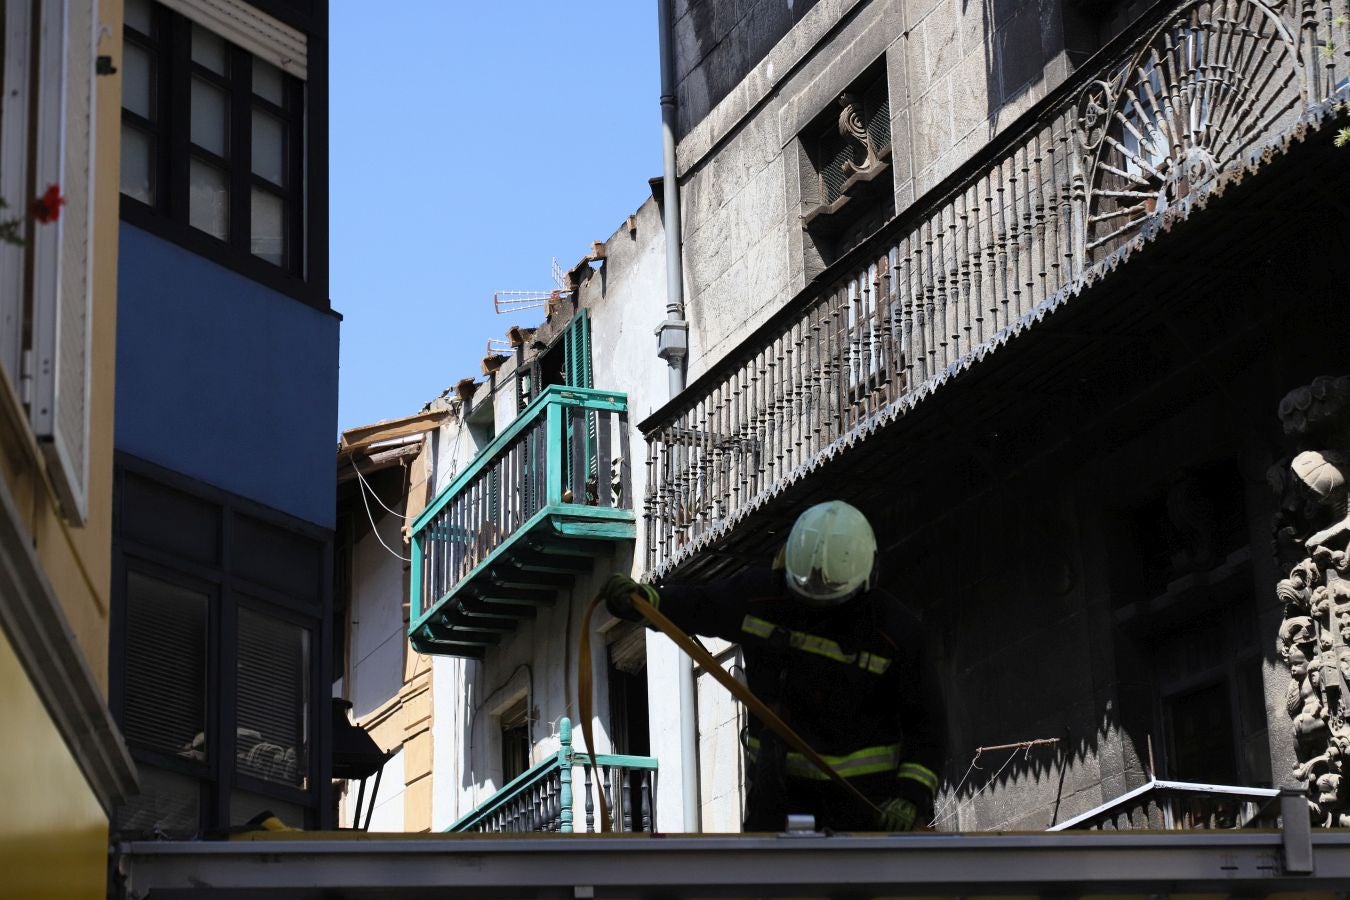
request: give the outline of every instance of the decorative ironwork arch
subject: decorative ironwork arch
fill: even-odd
[[[1280,121],[1294,118],[1306,108],[1308,95],[1298,42],[1277,10],[1259,0],[1200,0],[1183,5],[1144,41],[1132,59],[1110,79],[1093,81],[1079,97],[1077,131],[1089,165],[1085,247],[1088,262],[1100,259],[1133,237],[1146,220],[1185,198],[1190,192],[1241,161],[1252,148],[1275,132]]]

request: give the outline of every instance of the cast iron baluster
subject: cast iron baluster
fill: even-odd
[[[998,224],[994,195],[997,175],[992,171],[984,176],[985,188],[984,242],[985,265],[983,270],[988,282],[987,296],[989,319],[988,335],[996,334],[1000,329],[998,286],[999,286],[999,264],[997,256]]]
[[[890,385],[887,398],[888,402],[898,399],[906,389],[901,285],[897,263],[900,257],[900,246],[894,243],[888,251],[882,263],[884,267],[883,293],[887,309],[889,369],[888,374]]]
[[[1049,286],[1047,297],[1059,290],[1063,283],[1061,269],[1061,236],[1059,224],[1059,213],[1060,199],[1058,190],[1060,163],[1057,154],[1060,149],[1060,139],[1056,134],[1056,124],[1053,119],[1049,127],[1049,140],[1046,150],[1048,170],[1046,211],[1047,215],[1048,234],[1046,242],[1049,272]]]
[[[652,570],[659,564],[656,549],[656,512],[654,505],[656,492],[655,477],[655,459],[658,454],[662,454],[669,445],[669,429],[664,427],[658,433],[657,439],[648,443],[646,457],[646,488],[643,509],[647,550],[647,569]]]
[[[642,831],[650,834],[653,830],[651,815],[652,808],[651,797],[651,786],[652,774],[651,770],[644,769],[641,774],[640,791]]]
[[[929,234],[929,225],[926,220],[919,226],[918,240],[914,241],[914,283],[918,290],[915,294],[915,311],[914,324],[918,331],[918,348],[914,350],[922,361],[923,370],[918,376],[925,382],[934,371],[933,362],[937,352],[929,335],[929,326],[933,320],[933,278],[925,263],[931,259],[933,240]]]
[[[585,809],[586,833],[594,833],[594,804],[591,767],[587,764],[583,769],[585,800]]]
[[[1019,318],[1025,312],[1022,279],[1022,269],[1023,257],[1021,243],[1022,238],[1019,215],[1021,204],[1021,194],[1019,188],[1017,151],[1015,148],[1008,162],[1008,217],[1010,221],[1009,231],[1007,239],[1010,257],[1011,309],[1013,319]]]
[[[831,341],[830,362],[834,403],[832,440],[838,439],[847,429],[847,418],[850,408],[848,397],[848,363],[847,358],[849,341],[848,322],[849,302],[843,286],[839,285],[833,291]]]
[[[749,364],[751,372],[751,432],[755,442],[755,466],[752,475],[752,496],[757,495],[764,487],[766,447],[766,411],[765,407],[766,385],[766,371],[764,361],[764,350],[760,349],[755,355]]]
[[[887,330],[890,321],[889,310],[889,300],[883,287],[889,280],[889,256],[884,256],[878,261],[874,260],[869,269],[868,282],[870,293],[869,305],[873,324],[870,332],[872,348],[869,362],[870,378],[872,386],[868,415],[874,415],[890,395],[888,380],[890,376],[888,369],[890,356]]]
[[[1022,217],[1021,238],[1023,246],[1021,252],[1024,282],[1024,288],[1022,313],[1027,313],[1036,306],[1035,287],[1035,276],[1036,268],[1034,252],[1035,233],[1033,227],[1033,194],[1037,191],[1037,186],[1032,179],[1031,150],[1024,144],[1020,149],[1020,163],[1022,199]]]
[[[945,266],[944,211],[940,209],[936,218],[931,225],[929,245],[929,275],[933,282],[936,301],[936,317],[931,320],[934,337],[937,341],[938,351],[933,373],[946,369],[951,360],[951,349],[949,343],[950,326],[948,314],[947,282]]]
[[[785,342],[786,357],[785,366],[785,413],[787,421],[784,439],[785,460],[783,474],[793,472],[800,450],[800,411],[799,407],[800,369],[800,320],[795,320],[789,327]]]
[[[848,419],[852,419],[854,407],[861,394],[861,332],[863,312],[858,282],[851,279],[845,284],[843,294],[845,309],[844,319],[843,350],[844,355],[842,367],[845,371],[845,397]],[[842,425],[846,431],[847,419]]]
[[[979,178],[972,184],[969,207],[971,240],[967,250],[972,271],[971,277],[972,291],[971,304],[975,343],[983,343],[988,337],[984,326],[982,244],[982,225],[979,189],[984,178]],[[973,246],[973,252],[968,248]]]
[[[604,794],[610,814],[610,820],[609,824],[611,832],[617,832],[619,829],[615,806],[615,798],[612,789],[612,779],[613,767],[607,766],[603,768],[603,786]]]
[[[1040,289],[1036,300],[1038,304],[1047,298],[1046,219],[1045,177],[1043,164],[1044,160],[1041,147],[1041,133],[1038,129],[1033,138],[1034,144],[1033,165],[1035,206],[1034,207],[1034,235],[1033,242],[1036,249],[1037,273]]]
[[[906,389],[912,389],[915,383],[915,357],[916,349],[914,339],[914,294],[911,281],[912,264],[910,254],[911,239],[907,236],[901,241],[896,261],[898,268],[896,280],[899,288],[902,313],[901,336]]]
[[[814,455],[819,452],[823,442],[821,432],[823,425],[824,388],[822,377],[823,355],[823,345],[822,304],[817,303],[811,308],[810,366],[811,434],[809,452]]]
[[[787,349],[790,338],[790,332],[786,335],[777,335],[774,340],[774,354],[771,359],[774,386],[771,398],[773,405],[771,417],[774,424],[774,456],[771,469],[771,478],[775,483],[783,478],[786,452],[787,443],[785,431],[791,426],[786,410],[788,393],[785,386],[786,376],[788,372]]]
[[[961,328],[964,338],[964,355],[969,355],[973,349],[978,336],[975,332],[975,318],[978,314],[978,306],[973,299],[970,266],[970,252],[972,224],[969,213],[971,196],[969,191],[963,191],[959,198],[959,225],[961,238],[959,260],[959,281],[962,303],[959,311]]]
[[[957,233],[956,206],[954,202],[946,205],[940,214],[940,223],[945,222],[947,237],[942,258],[947,280],[949,314],[947,318],[951,344],[947,362],[948,366],[960,359],[963,353],[961,341],[961,321],[964,309],[964,301],[960,290],[959,269],[959,243]]]
[[[1008,252],[1009,236],[1007,224],[1007,205],[1005,201],[1006,181],[1003,169],[1007,165],[1006,160],[996,164],[996,188],[997,198],[996,202],[998,221],[996,244],[996,263],[998,275],[997,291],[1001,308],[1000,325],[1006,328],[1011,321],[1010,308],[1009,275],[1008,271],[1009,259]]]

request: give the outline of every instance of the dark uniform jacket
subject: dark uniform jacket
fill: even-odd
[[[890,593],[877,588],[830,610],[813,609],[790,598],[782,571],[764,568],[706,584],[671,584],[659,586],[660,610],[684,630],[741,644],[748,687],[877,806],[898,796],[918,805],[921,825],[928,823],[945,753],[945,722],[938,681],[924,654],[918,623]],[[752,716],[745,741],[750,785],[745,831],[782,831],[788,813],[813,813],[818,829],[875,830],[875,815]]]

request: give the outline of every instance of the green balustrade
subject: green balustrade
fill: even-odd
[[[508,783],[485,802],[450,826],[448,832],[573,832],[576,778],[580,769],[586,832],[596,832],[595,810],[598,806],[597,791],[603,789],[611,810],[613,831],[655,831],[655,796],[658,764],[655,758],[612,754],[595,755],[596,769],[601,773],[600,784],[592,783],[589,754],[575,752],[572,745],[572,723],[564,717],[559,723],[560,749]]]
[[[550,604],[575,578],[591,571],[596,557],[615,542],[632,540],[636,534],[629,463],[627,401],[623,393],[554,385],[543,390],[430,504],[412,524],[409,639],[423,653],[479,657],[539,606]]]

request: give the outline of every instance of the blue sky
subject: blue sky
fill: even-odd
[[[502,338],[510,324],[536,324],[538,311],[510,316],[493,313],[492,291],[550,289],[552,256],[568,269],[586,254],[593,240],[608,238],[650,193],[646,179],[660,174],[659,61],[654,0],[467,3],[460,0],[331,0],[331,298],[342,315],[339,429],[411,413],[459,378],[478,374],[488,338]]]

